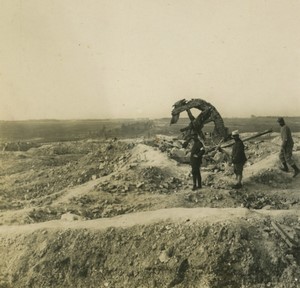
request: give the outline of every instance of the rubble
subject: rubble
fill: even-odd
[[[84,220],[84,217],[82,217],[78,215],[68,212],[69,213],[66,213],[62,215],[61,216],[61,220],[66,221],[73,221]]]
[[[202,166],[203,188],[192,192],[188,149],[182,149],[182,141],[170,136],[158,135],[153,139],[82,141],[53,143],[30,149],[25,152],[0,152],[1,170],[0,225],[23,225],[19,231],[28,231],[23,234],[0,234],[0,255],[5,261],[0,264],[0,286],[7,287],[68,287],[72,286],[91,287],[105,286],[112,287],[255,287],[297,287],[299,274],[298,235],[300,230],[299,217],[280,218],[280,213],[299,208],[300,202],[297,188],[298,178],[291,182],[291,176],[276,169],[278,154],[278,134],[274,133],[258,139],[251,139],[246,144],[247,163],[244,171],[251,170],[244,180],[246,185],[240,190],[230,189],[234,178],[230,157],[230,148],[214,149],[207,154]],[[148,222],[142,226],[138,225],[115,227],[102,230],[100,219],[113,223],[124,216],[132,216],[130,224],[135,222],[133,213],[159,210],[168,217],[168,221]],[[182,214],[182,222],[172,221],[171,207],[201,207],[205,210],[203,218],[195,220]],[[230,209],[231,216],[223,219],[223,214],[216,215],[213,223],[206,223],[211,211],[207,211],[207,207]],[[274,220],[287,234],[278,232],[273,225]],[[239,210],[242,216],[238,219],[230,217]],[[153,214],[146,214],[145,221],[150,221]],[[41,225],[39,230],[30,230],[35,225]],[[241,134],[244,139],[252,134]],[[181,159],[187,159],[186,164]]]
[[[134,225],[125,229],[112,227],[105,229],[94,228],[90,229],[40,229],[21,237],[5,238],[0,241],[1,248],[10,247],[10,249],[0,249],[1,257],[6,260],[0,274],[0,282],[3,287],[10,285],[14,287],[68,287],[72,286],[93,287],[154,287],[217,287],[295,287],[299,283],[295,280],[299,258],[295,252],[291,252],[287,244],[281,245],[282,240],[273,229],[271,222],[268,218],[256,219],[251,218],[232,222],[218,221],[214,223],[197,222],[193,224],[174,223],[170,221],[143,226]],[[17,261],[8,253],[12,247],[14,251],[23,250]]]
[[[259,172],[259,173],[251,177],[251,181],[262,184],[267,185],[270,187],[277,188],[287,188],[287,187],[290,182],[290,178],[286,175],[282,173],[278,173],[278,169],[269,168]]]

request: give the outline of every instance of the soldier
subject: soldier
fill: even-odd
[[[294,171],[293,177],[296,177],[299,173],[299,169],[296,165],[292,157],[292,154],[294,143],[291,132],[290,128],[285,124],[284,118],[280,117],[277,120],[277,121],[281,127],[281,130],[280,130],[282,142],[280,151],[279,156],[279,158],[283,166],[284,167],[280,167],[281,171],[287,172],[289,171],[287,163],[288,164],[294,169]]]
[[[197,189],[201,189],[202,187],[202,181],[201,176],[200,167],[202,163],[202,156],[204,155],[205,151],[204,147],[201,141],[199,140],[198,135],[193,135],[193,139],[194,143],[192,147],[191,152],[190,160],[192,168],[193,186],[193,191]]]
[[[240,139],[238,130],[234,130],[231,135],[235,142],[232,148],[232,163],[234,166],[234,172],[236,176],[237,182],[233,187],[238,189],[242,187],[243,169],[244,165],[247,160],[244,150],[244,145],[242,140]]]

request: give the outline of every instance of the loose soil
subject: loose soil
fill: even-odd
[[[156,139],[112,140],[103,141],[91,140],[44,144],[25,151],[0,151],[0,287],[299,287],[300,243],[300,195],[299,191],[300,177],[292,178],[292,173],[285,173],[279,170],[278,152],[280,144],[279,134],[273,134],[245,143],[248,161],[245,167],[243,188],[238,190],[230,188],[234,181],[232,167],[223,161],[218,162],[205,159],[202,169],[203,189],[195,191],[191,190],[190,166],[173,160],[168,145],[174,145],[175,140],[160,142]],[[300,151],[294,151],[295,160],[299,163]],[[295,142],[299,143],[299,135],[295,135]]]

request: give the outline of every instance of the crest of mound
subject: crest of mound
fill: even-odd
[[[159,149],[140,143],[133,148],[131,152],[131,156],[128,160],[127,164],[120,169],[124,171],[133,168],[137,170],[141,170],[154,167],[159,169],[162,173],[166,175],[175,177],[179,177],[188,173],[190,169],[188,165],[180,165],[174,160],[169,158],[166,154],[161,152]]]
[[[245,179],[256,175],[266,170],[275,169],[279,166],[278,153],[273,153],[275,154],[272,154],[259,161],[255,162],[251,165],[246,164],[244,172]]]
[[[292,181],[292,176],[293,168],[289,168],[291,173],[286,173],[279,170],[280,164],[278,152],[272,154],[261,160],[249,166],[246,164],[244,172],[245,179],[249,179],[257,183],[266,184],[272,187],[277,187],[279,183],[285,185],[288,184],[294,186],[299,184],[299,177]],[[293,157],[298,164],[300,157],[300,151],[293,152]]]

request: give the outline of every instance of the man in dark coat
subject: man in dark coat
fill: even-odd
[[[232,138],[233,138],[235,142],[232,148],[232,163],[234,166],[234,172],[236,176],[237,182],[233,187],[234,188],[240,188],[242,187],[243,169],[244,165],[247,160],[244,150],[244,145],[242,140],[240,139],[238,130],[236,130],[232,132]]]
[[[279,156],[279,158],[283,166],[283,167],[280,168],[282,171],[287,172],[289,171],[287,164],[288,164],[294,169],[294,173],[293,177],[296,177],[299,173],[299,169],[296,165],[293,159],[292,154],[294,143],[291,132],[290,128],[285,124],[284,118],[280,117],[277,120],[277,121],[281,127],[281,130],[280,130],[282,142],[280,151]]]
[[[192,168],[193,186],[192,190],[201,189],[202,187],[202,182],[200,169],[202,162],[202,156],[204,155],[205,151],[204,147],[202,143],[199,139],[197,135],[193,135],[193,139],[194,143],[192,147],[191,152],[190,160]]]

